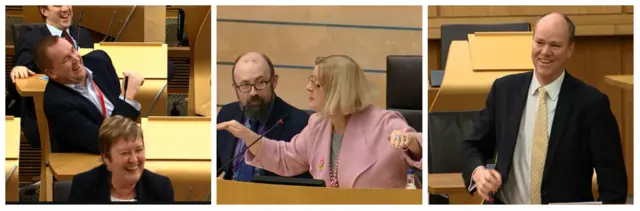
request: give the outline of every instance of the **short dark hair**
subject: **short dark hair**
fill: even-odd
[[[575,26],[572,20],[566,15],[561,13],[553,12],[551,13],[547,13],[539,17],[536,22],[536,27],[540,20],[548,15],[553,14],[557,14],[561,15],[564,19],[568,26],[569,38],[569,43],[573,43],[575,38]],[[534,32],[535,34],[535,29]]]
[[[118,139],[122,138],[128,140],[140,138],[143,140],[143,146],[144,142],[143,132],[139,125],[134,121],[128,118],[118,115],[114,115],[116,116],[109,117],[105,119],[99,129],[99,150],[101,154],[110,159],[111,157],[110,151],[111,147],[115,144]]]
[[[60,38],[61,37],[51,35],[43,37],[37,44],[36,44],[34,52],[34,57],[37,69],[38,68],[44,71],[44,70],[52,68],[52,62],[47,54],[47,52],[48,48],[56,44]]]
[[[269,57],[262,53],[259,53],[266,62],[268,64],[270,73],[269,74],[270,78],[272,78],[273,77],[275,73],[275,69],[274,66],[269,58]],[[232,68],[232,81],[235,83],[234,73],[237,62],[243,57],[249,53],[249,52],[245,53],[244,53],[237,57],[234,62]]]

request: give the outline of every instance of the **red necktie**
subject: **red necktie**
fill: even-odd
[[[75,47],[75,45],[69,33],[65,30],[63,30],[63,34],[62,32],[63,38],[64,38]]]

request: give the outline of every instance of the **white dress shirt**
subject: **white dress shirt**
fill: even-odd
[[[58,29],[52,25],[46,24],[47,27],[51,34],[51,35],[56,36],[62,37],[62,30]],[[79,48],[77,42],[71,35],[71,41],[72,39],[74,43],[73,44],[77,51]],[[70,30],[68,28],[64,30],[70,35]]]
[[[530,173],[531,149],[535,120],[538,107],[538,89],[541,85],[537,79],[534,71],[527,95],[526,106],[523,111],[518,134],[514,151],[512,163],[506,184],[502,184],[501,190],[498,197],[506,204],[530,204]],[[548,94],[547,98],[548,118],[548,133],[550,134],[561,87],[565,76],[565,71],[556,80],[551,83],[544,86]],[[469,190],[476,188],[476,185],[472,178]]]
[[[68,87],[79,93],[86,98],[95,105],[100,113],[102,114],[102,108],[101,101],[97,92],[93,86],[93,75],[92,71],[85,67],[87,74],[85,87],[80,84],[64,84]],[[105,108],[107,113],[107,117],[111,116],[114,109],[114,105],[104,94],[104,92],[101,92],[104,98]],[[125,100],[123,96],[119,96],[119,99],[124,101],[135,108],[139,112],[142,106],[137,102],[126,99]]]
[[[541,86],[534,74],[528,91],[525,110],[523,112],[516,144],[515,146],[511,168],[508,177],[507,181],[500,193],[500,199],[507,204],[530,204],[530,180],[531,152],[534,126],[538,107],[538,95],[539,93],[537,89]],[[548,94],[547,98],[548,118],[548,133],[550,135],[561,86],[565,76],[565,71],[561,76],[551,83],[544,87]]]

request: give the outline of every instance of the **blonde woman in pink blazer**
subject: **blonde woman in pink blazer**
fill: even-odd
[[[385,110],[372,105],[374,94],[366,80],[364,72],[354,60],[347,56],[336,55],[318,59],[307,87],[310,107],[317,111],[311,117],[307,126],[289,142],[278,141],[263,138],[246,151],[245,158],[248,164],[285,176],[292,176],[308,171],[317,179],[324,179],[328,187],[357,188],[405,188],[407,170],[412,166],[422,169],[422,136],[408,125],[402,115],[397,112]],[[218,130],[225,129],[238,138],[242,138],[247,146],[260,136],[236,121],[229,121],[217,125]]]

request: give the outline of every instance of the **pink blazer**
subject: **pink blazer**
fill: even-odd
[[[397,130],[408,132],[416,132],[406,122],[402,115],[397,112],[385,110],[374,106],[370,106],[364,110],[352,115],[347,124],[343,139],[338,168],[338,180],[340,187],[349,188],[405,188],[407,171],[412,166],[422,169],[422,159],[414,160],[406,153],[399,149],[392,148],[388,140],[392,131]],[[282,176],[293,176],[309,171],[315,179],[324,179],[328,187],[330,183],[330,151],[332,132],[332,127],[329,119],[320,118],[317,113],[310,118],[307,126],[289,142],[269,140],[264,137],[261,150],[254,156],[248,149],[245,155],[245,159],[248,164],[270,171]],[[418,137],[419,142],[422,147],[422,138]]]

